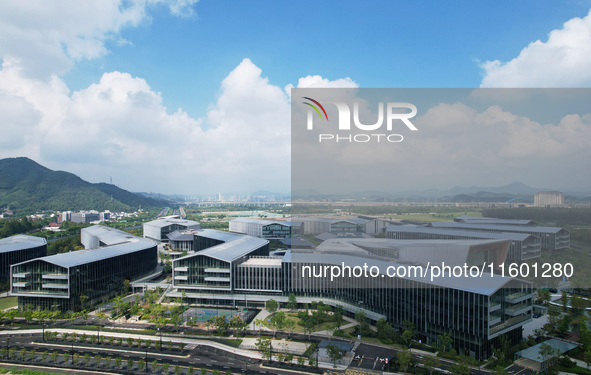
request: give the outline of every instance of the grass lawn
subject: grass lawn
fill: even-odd
[[[291,313],[287,313],[287,319],[293,321],[294,321],[295,325],[293,329],[282,328],[282,331],[300,333],[304,333],[304,327],[298,323],[302,320],[297,317],[297,314]],[[314,332],[319,331],[326,330],[334,328],[334,323],[330,322],[326,322],[314,328]],[[274,330],[276,328],[269,321],[265,321],[265,326],[270,329]],[[273,316],[271,315],[267,318],[269,319]]]
[[[17,306],[18,303],[17,302],[18,297],[3,297],[5,298],[0,298],[0,310],[4,310],[11,307]]]

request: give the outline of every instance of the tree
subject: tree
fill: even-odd
[[[556,359],[560,354],[560,350],[554,348],[550,345],[546,343],[542,343],[539,348],[539,354],[542,359],[542,371],[550,369],[554,364]]]
[[[158,361],[157,360],[153,360],[155,361],[152,361],[151,365],[151,369],[152,373],[155,373],[158,365]]]
[[[342,306],[338,305],[336,307],[335,305],[335,310],[333,316],[333,321],[337,330],[341,327],[344,321],[344,311]]]
[[[447,334],[442,334],[438,335],[437,336],[437,346],[438,350],[445,354],[451,346],[453,342],[452,338]]]
[[[273,299],[269,299],[266,303],[266,310],[270,313],[274,313],[278,310],[279,306],[279,305],[277,301]]]
[[[122,364],[122,359],[123,358],[119,357],[115,359],[115,365],[116,369],[120,369]]]
[[[174,370],[175,375],[180,375],[181,371],[181,369],[179,365],[175,365]]]
[[[564,334],[569,330],[573,318],[571,315],[567,314],[563,314],[558,321],[558,323],[557,327],[558,331]]]
[[[466,357],[463,356],[459,358],[461,359],[449,368],[452,373],[452,375],[468,375],[470,372],[470,368],[466,360]]]
[[[271,319],[271,324],[278,330],[282,330],[285,326],[287,318],[285,313],[282,311],[278,311]]]
[[[580,316],[584,313],[586,306],[586,302],[584,299],[577,295],[572,295],[571,298],[571,304],[572,314],[575,318]]]
[[[161,364],[162,369],[164,374],[168,374],[168,372],[170,364],[165,362]]]
[[[272,347],[271,339],[258,338],[255,343],[255,346],[258,352],[259,351],[263,356],[264,357],[268,357],[270,361],[271,357]]]
[[[141,358],[138,362],[138,367],[140,371],[144,371],[143,370],[146,365],[145,361],[142,359]]]
[[[123,285],[123,293],[125,294],[129,294],[130,290],[130,281],[129,279],[125,279]]]
[[[84,310],[87,306],[89,299],[90,298],[86,295],[82,294],[79,298],[80,300],[80,304],[82,309]]]
[[[412,359],[411,353],[409,349],[405,349],[397,353],[397,360],[402,372],[406,372],[409,366]]]
[[[310,334],[314,331],[315,323],[314,319],[310,316],[306,316],[302,321],[304,332],[308,334],[310,339]]]
[[[222,334],[228,329],[229,325],[224,315],[217,315],[215,316],[210,318],[209,321],[210,325],[212,325],[218,334]]]
[[[234,315],[230,320],[229,322],[229,326],[234,329],[240,333],[244,332],[248,326],[248,324],[243,321],[238,315]]]
[[[94,363],[96,367],[100,367],[100,363],[102,359],[102,356],[98,354],[94,356],[94,361],[95,361]]]
[[[537,291],[537,294],[539,302],[540,303],[543,305],[547,305],[549,302],[551,298],[551,295],[549,290],[545,289],[542,289]]]
[[[409,345],[415,333],[415,327],[413,323],[407,320],[406,319],[403,323],[404,331],[403,329],[402,338],[403,342],[407,345]]]
[[[425,368],[429,373],[431,375],[433,374],[434,369],[440,365],[440,361],[436,356],[426,355],[423,360],[423,364]]]
[[[567,292],[563,290],[561,296],[562,310],[563,312],[567,312],[568,306],[567,308],[568,302],[568,296]]]
[[[366,315],[363,311],[359,311],[355,314],[355,318],[359,324],[359,334],[364,335],[370,333],[369,323],[367,322]]]
[[[333,367],[336,368],[336,362],[340,359],[342,358],[342,352],[337,346],[330,344],[326,346],[327,353],[329,357],[333,363]]]
[[[90,360],[91,358],[89,353],[86,353],[83,358],[84,358],[84,363],[86,367],[88,367],[90,363]]]
[[[287,307],[291,310],[293,311],[294,310],[297,308],[297,301],[296,297],[294,293],[290,293],[288,297]]]
[[[80,354],[78,353],[74,353],[72,358],[73,362],[74,363],[72,364],[76,366],[78,363],[80,358]]]
[[[376,323],[377,333],[379,338],[383,340],[388,340],[392,338],[394,331],[392,326],[383,318],[380,318]]]
[[[127,369],[130,370],[134,367],[133,366],[134,362],[133,359],[129,359],[126,361]]]

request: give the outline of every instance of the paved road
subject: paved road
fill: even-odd
[[[392,359],[394,356],[394,349],[377,346],[363,343],[365,344],[360,344],[355,353],[356,355],[350,366],[350,367],[381,371],[388,371],[390,366],[394,370]],[[437,367],[446,371],[450,371],[450,367],[454,365],[453,362],[439,358],[441,364]],[[412,357],[414,363],[420,363],[426,354],[419,352],[413,351]],[[470,373],[476,375],[488,375],[488,372],[476,369],[472,369]],[[528,374],[522,373],[521,375],[530,375]],[[394,357],[394,363],[396,360]]]
[[[115,363],[115,358],[122,358],[121,369],[125,370],[130,369],[134,372],[139,372],[137,361],[142,360],[149,364],[149,371],[152,371],[152,364],[154,360],[158,361],[157,369],[162,370],[161,363],[167,363],[171,366],[171,370],[177,365],[186,371],[189,366],[211,370],[229,371],[242,374],[248,368],[248,374],[270,374],[293,375],[294,372],[265,368],[261,366],[261,361],[229,353],[213,348],[198,346],[181,351],[177,350],[172,352],[159,352],[153,349],[147,350],[140,348],[132,348],[103,345],[99,347],[87,343],[83,344],[77,343],[73,345],[69,342],[43,342],[40,334],[3,337],[0,342],[0,347],[8,347],[14,352],[13,356],[20,356],[20,350],[24,348],[30,352],[34,348],[36,352],[33,359],[27,356],[27,363],[63,367],[75,367],[72,363],[75,352],[80,356],[78,365],[82,366],[85,362],[84,355],[89,354],[88,367],[108,369],[105,357],[111,357],[111,366]],[[97,364],[94,358],[97,354],[103,357]],[[46,350],[51,354],[44,359],[43,354]],[[128,368],[127,360],[132,360],[133,364]],[[53,352],[59,353],[56,357],[50,357]],[[6,362],[6,357],[0,359]]]

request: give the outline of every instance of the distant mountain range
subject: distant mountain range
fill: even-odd
[[[372,190],[346,194],[325,194],[312,190],[305,190],[293,192],[294,199],[321,200],[327,199],[334,200],[352,199],[353,200],[364,200],[376,202],[383,201],[418,201],[425,200],[445,202],[503,202],[512,201],[516,203],[520,202],[527,203],[533,203],[535,193],[540,191],[555,190],[546,188],[537,188],[529,186],[521,182],[514,182],[508,185],[497,187],[481,187],[477,186],[467,187],[456,187],[446,190],[431,189],[427,190],[409,190],[394,192],[388,192]],[[572,191],[563,191],[566,202],[591,202],[591,191],[584,191],[580,192]]]
[[[90,183],[69,172],[51,170],[26,157],[0,159],[0,208],[8,206],[17,214],[33,213],[45,210],[93,210],[129,211],[144,207],[163,207],[169,205],[169,201],[147,197],[121,189],[114,185],[105,183]]]

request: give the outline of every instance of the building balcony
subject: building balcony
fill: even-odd
[[[521,315],[507,320],[494,326],[490,326],[489,333],[489,337],[501,332],[501,331],[513,329],[521,323],[531,319],[530,315]]]
[[[508,307],[505,308],[505,314],[511,316],[515,316],[531,311],[532,307],[532,305],[528,303],[521,303],[516,305]]]
[[[513,293],[509,295],[505,296],[505,302],[512,304],[518,303],[526,300],[529,299],[533,298],[533,291],[529,291],[525,292],[521,291],[519,292]]]
[[[492,325],[497,324],[501,322],[501,314],[490,314],[489,321],[489,325]]]
[[[176,272],[186,272],[188,271],[188,267],[175,267],[174,270]]]
[[[188,276],[176,275],[175,275],[174,279],[177,280],[181,280],[186,281],[188,280]]]
[[[70,285],[66,284],[51,284],[47,283],[49,284],[42,284],[42,288],[49,289],[68,289]]]
[[[203,279],[207,282],[230,282],[230,278],[228,277],[206,277]]]
[[[30,276],[31,273],[29,272],[25,272],[27,273],[13,273],[12,276],[14,278],[26,278],[26,277]]]
[[[489,307],[489,312],[493,312],[499,310],[500,310],[501,306],[501,302],[499,301],[491,301]]]
[[[42,274],[42,279],[47,279],[62,280],[66,280],[68,279],[68,275],[66,274],[44,274],[43,276]]]
[[[227,273],[229,274],[231,272],[229,268],[228,269],[224,268],[207,268],[203,270],[205,271],[203,272],[208,273]]]

